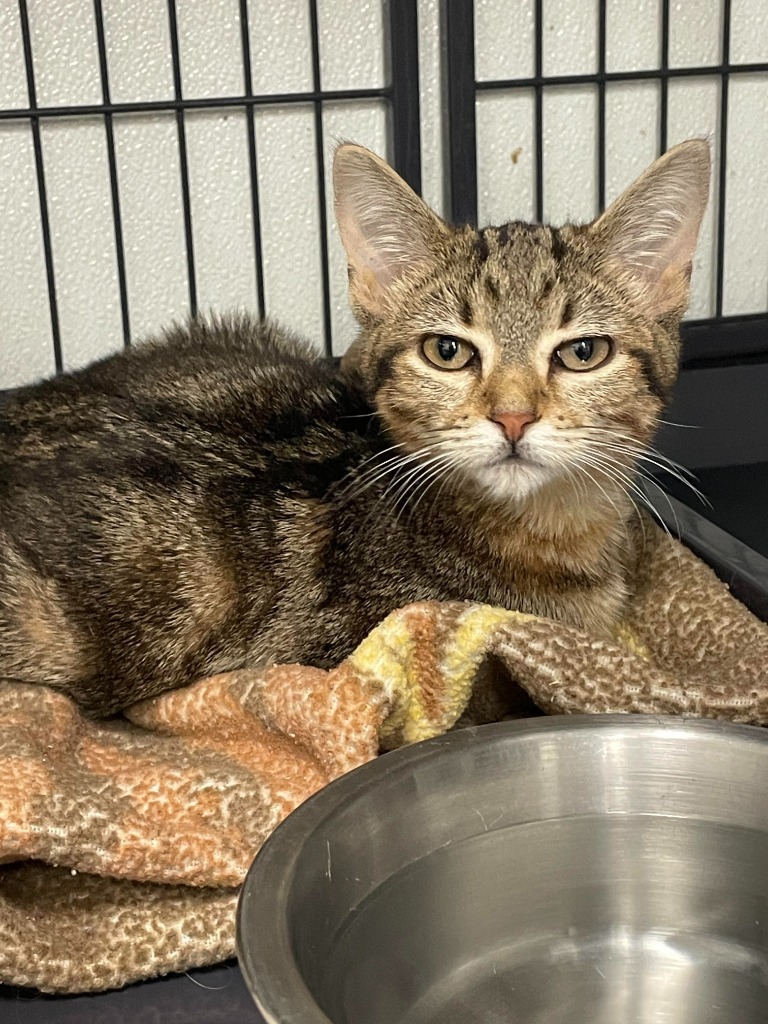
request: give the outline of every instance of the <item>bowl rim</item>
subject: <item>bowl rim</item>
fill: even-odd
[[[247,987],[266,1024],[335,1024],[320,1008],[308,988],[293,957],[286,910],[293,873],[305,839],[341,804],[352,801],[376,778],[411,770],[422,761],[451,756],[454,751],[510,735],[616,730],[617,726],[626,732],[653,731],[722,735],[726,739],[739,739],[768,745],[768,730],[763,727],[690,716],[668,716],[621,714],[587,714],[538,717],[464,728],[385,753],[332,781],[302,803],[277,826],[256,854],[242,886],[236,913],[236,946],[238,959]],[[246,941],[245,933],[250,921],[260,922],[273,921],[269,934],[252,933]]]

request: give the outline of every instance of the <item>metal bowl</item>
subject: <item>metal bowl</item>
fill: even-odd
[[[675,1024],[764,1024],[768,1017],[768,732],[755,728],[690,720],[618,716],[543,718],[462,731],[388,754],[335,782],[292,814],[265,845],[246,878],[238,914],[238,946],[243,972],[267,1024]]]

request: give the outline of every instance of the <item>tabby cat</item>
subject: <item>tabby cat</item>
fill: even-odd
[[[567,621],[598,635],[609,635],[630,596],[644,529],[633,499],[633,479],[670,393],[678,368],[679,322],[687,303],[692,259],[708,194],[709,145],[694,139],[667,152],[591,225],[556,228],[513,222],[480,230],[446,225],[379,157],[354,144],[339,146],[333,166],[337,222],[348,257],[351,301],[361,330],[339,369],[284,330],[243,317],[202,319],[84,369],[22,389],[6,403],[0,424],[0,678],[58,687],[91,715],[108,715],[142,698],[220,671],[275,662],[337,663],[393,608],[424,599],[481,601]]]

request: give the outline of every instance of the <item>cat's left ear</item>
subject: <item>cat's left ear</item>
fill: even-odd
[[[708,199],[710,176],[710,147],[704,139],[693,139],[673,147],[646,170],[605,212],[591,227],[600,262],[624,279],[647,314],[655,319],[673,311],[682,314],[688,303],[691,269],[701,223]]]
[[[335,211],[341,238],[347,253],[350,272],[350,297],[353,305],[374,316],[379,315],[385,306],[389,289],[408,272],[430,264],[435,246],[449,231],[444,223],[382,159],[361,146],[345,142],[336,149],[333,170]]]

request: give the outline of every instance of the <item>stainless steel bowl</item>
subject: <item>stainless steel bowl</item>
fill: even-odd
[[[242,968],[256,1003],[268,1024],[655,1024],[764,1024],[768,1019],[768,733],[760,729],[697,721],[620,716],[542,718],[459,732],[386,755],[331,785],[291,815],[263,848],[247,877],[238,913],[238,945]]]

